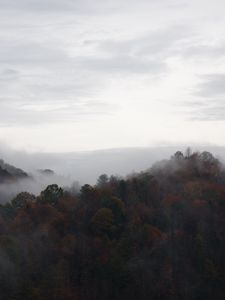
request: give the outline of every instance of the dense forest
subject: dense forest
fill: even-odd
[[[146,171],[123,178],[116,176],[101,175],[95,186],[83,185],[79,191],[65,190],[55,184],[49,186],[37,196],[24,192],[19,194],[11,201],[0,206],[0,300],[7,300],[123,300],[151,299],[158,300],[193,299],[197,300],[216,299],[225,299],[225,176],[224,165],[209,152],[195,153],[188,151],[184,154],[178,150],[170,159],[156,164]]]

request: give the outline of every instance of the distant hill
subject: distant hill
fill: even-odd
[[[26,172],[19,168],[17,168],[11,165],[6,163],[1,159],[0,160],[0,183],[11,182],[11,181],[15,181],[26,178],[29,178],[29,176]]]
[[[30,153],[11,150],[5,151],[0,146],[0,157],[14,165],[18,166],[29,173],[33,173],[39,169],[43,170],[47,168],[53,170],[55,174],[59,174],[65,176],[69,176],[82,184],[95,184],[99,175],[104,173],[125,176],[128,174],[141,171],[154,164],[155,162],[170,158],[171,154],[176,152],[178,148],[182,151],[185,152],[187,145],[178,145],[174,146],[163,147],[133,148],[108,149],[102,150],[64,153]],[[210,151],[215,157],[220,159],[220,161],[225,162],[225,147],[208,146],[200,145],[190,145],[193,151]]]
[[[45,176],[51,176],[55,175],[54,171],[50,169],[39,169],[37,170],[39,174],[41,174]]]

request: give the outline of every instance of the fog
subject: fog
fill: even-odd
[[[30,153],[23,151],[19,151],[13,150],[3,145],[0,150],[0,158],[10,164],[22,169],[33,177],[32,178],[18,181],[12,184],[0,184],[1,202],[7,201],[11,199],[20,192],[27,191],[36,195],[48,185],[54,183],[67,188],[72,185],[75,190],[79,189],[79,185],[87,184],[95,184],[98,177],[102,174],[125,176],[134,172],[138,172],[150,168],[152,164],[158,161],[169,158],[178,150],[185,152],[186,146],[157,147],[151,148],[135,148],[113,149],[83,152],[63,153]],[[194,146],[191,150],[208,151],[224,162],[225,156],[225,147],[207,146]],[[48,177],[36,171],[39,169],[52,169],[56,174]]]
[[[31,177],[27,179],[21,179],[12,183],[13,182],[9,182],[0,184],[0,203],[3,203],[9,201],[15,197],[18,193],[23,192],[25,191],[35,195],[39,195],[41,191],[45,189],[48,185],[55,183],[59,185],[64,187],[65,189],[69,189],[72,187],[78,191],[79,187],[78,183],[71,181],[73,180],[69,177],[56,175],[56,174],[51,176],[40,174],[39,173],[35,171],[32,175],[30,174]]]

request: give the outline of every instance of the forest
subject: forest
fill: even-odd
[[[192,152],[187,150],[185,154],[178,151],[169,159],[157,163],[145,171],[129,175],[125,177],[101,175],[95,185],[83,185],[79,191],[65,189],[55,184],[50,185],[37,196],[23,191],[9,202],[0,205],[0,300],[7,300],[160,300],[190,300],[225,299],[225,169],[223,164],[209,152]]]

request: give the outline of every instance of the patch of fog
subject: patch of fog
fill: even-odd
[[[25,192],[25,191],[35,195],[39,195],[41,191],[45,189],[48,185],[53,184],[57,184],[62,187],[66,189],[72,188],[73,191],[78,189],[78,183],[72,181],[72,178],[63,176],[56,175],[46,176],[37,172],[35,172],[30,178],[26,179],[22,179],[15,182],[11,182],[0,184],[0,203],[4,203],[8,201],[13,199],[17,194],[21,192]]]
[[[20,168],[29,173],[33,173],[36,169],[51,169],[55,171],[55,173],[60,175],[73,178],[73,180],[78,181],[82,184],[86,183],[91,184],[95,183],[99,175],[104,173],[124,176],[135,171],[138,172],[151,166],[155,161],[170,157],[170,155],[177,150],[177,147],[147,148],[131,148],[121,149],[103,150],[82,152],[64,153],[29,153],[9,150],[5,151],[2,151],[0,146],[0,158],[3,158],[7,162]]]
[[[0,200],[5,201],[10,199],[20,192],[25,191],[35,194],[39,194],[41,190],[45,189],[47,185],[55,183],[63,187],[67,187],[72,185],[72,190],[78,190],[78,181],[80,185],[87,184],[95,184],[98,177],[102,174],[126,176],[128,174],[142,171],[150,168],[156,162],[165,159],[169,159],[178,149],[185,153],[186,146],[172,146],[174,147],[142,148],[134,148],[118,149],[91,151],[85,152],[61,153],[28,153],[21,151],[14,151],[8,148],[0,147],[0,158],[8,163],[20,168],[29,173],[33,174],[33,180],[27,179],[11,184],[6,184],[0,185]],[[192,147],[192,151],[208,151],[224,162],[225,160],[225,147],[200,146],[198,147]],[[38,169],[52,169],[58,175],[48,176],[36,172]]]

